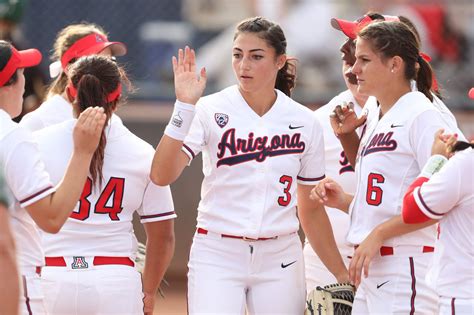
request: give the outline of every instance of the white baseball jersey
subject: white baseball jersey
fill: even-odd
[[[354,244],[360,244],[376,226],[390,218],[401,213],[401,206],[404,193],[413,180],[417,177],[425,163],[431,155],[431,148],[435,132],[441,128],[449,129],[443,121],[440,114],[429,100],[421,92],[409,92],[401,97],[383,117],[379,119],[379,108],[375,108],[375,113],[369,113],[364,132],[362,136],[357,157],[356,174],[358,181],[357,190],[350,208],[351,224],[348,234],[348,241]],[[410,245],[433,246],[436,236],[435,227],[431,226],[421,230],[413,232],[387,240],[383,245],[388,246]]]
[[[102,187],[92,185],[92,180],[88,179],[79,202],[59,233],[54,235],[43,233],[43,244],[46,256],[108,256],[135,257],[137,242],[133,231],[132,222],[133,213],[137,211],[140,216],[142,223],[172,219],[176,217],[174,210],[169,186],[161,187],[153,184],[149,177],[154,150],[150,145],[137,137],[128,130],[117,117],[113,116],[105,130],[107,139],[103,169],[103,178]],[[41,155],[51,176],[53,183],[57,184],[62,178],[73,150],[72,132],[75,124],[75,120],[69,120],[33,133],[39,144]]]
[[[310,110],[294,101],[276,89],[277,98],[271,109],[263,116],[257,115],[247,104],[241,95],[237,86],[232,86],[214,94],[201,98],[196,107],[196,114],[189,133],[184,142],[183,150],[192,160],[196,154],[203,151],[203,169],[204,177],[198,211],[197,226],[216,233],[244,236],[253,238],[270,237],[297,232],[299,225],[296,213],[296,183],[314,185],[324,177],[324,148],[322,128]]]
[[[0,204],[4,205],[4,206],[8,207],[11,202],[11,198],[9,190],[7,185],[6,185],[3,173],[3,167],[1,163],[0,166]]]
[[[420,187],[416,187],[413,192],[414,199],[422,212],[430,218],[440,220],[440,236],[436,246],[435,256],[432,268],[432,282],[440,296],[470,299],[474,299],[474,271],[473,267],[474,259],[474,245],[472,241],[474,236],[474,151],[469,148],[454,155],[443,168]]]
[[[44,102],[35,110],[27,114],[21,119],[20,124],[23,127],[27,128],[32,131],[39,130],[51,125],[57,124],[70,119],[73,118],[73,109],[71,104],[65,99],[60,95],[57,94],[51,97]]]
[[[465,136],[459,128],[455,117],[442,100],[432,93],[433,99],[432,103],[435,109],[439,111],[441,115],[441,118],[443,122],[452,132],[456,132],[458,135],[458,139],[461,140],[466,141]],[[373,113],[378,113],[378,105],[377,101],[375,97],[369,97],[363,109],[363,113],[367,113],[369,116]],[[417,91],[416,82],[412,80],[412,91]],[[362,129],[366,126],[364,125],[360,128]],[[373,118],[367,117],[368,120]]]
[[[13,194],[14,202],[11,207],[12,223],[12,229],[15,237],[20,266],[22,274],[34,272],[34,267],[44,265],[44,257],[39,234],[36,224],[24,208],[38,201],[54,192],[54,188],[49,176],[45,170],[45,166],[41,160],[37,145],[33,140],[29,131],[18,126],[5,111],[0,109],[0,164],[3,168],[3,172],[8,186]]]

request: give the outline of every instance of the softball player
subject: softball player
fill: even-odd
[[[99,25],[82,23],[78,24],[69,25],[59,32],[55,41],[53,58],[58,61],[53,62],[50,67],[51,77],[57,77],[48,90],[46,101],[42,103],[40,107],[22,118],[20,125],[27,128],[32,131],[35,131],[54,124],[60,123],[73,118],[73,108],[69,101],[65,90],[68,80],[68,69],[79,57],[94,54],[98,54],[108,56],[121,56],[126,54],[127,50],[125,45],[120,42],[111,42],[107,39],[105,31]]]
[[[426,164],[418,178],[410,186],[405,196],[402,213],[405,223],[419,223],[432,219],[439,220],[441,234],[436,244],[433,263],[430,267],[427,281],[434,287],[439,297],[439,314],[474,314],[474,271],[472,267],[474,260],[474,247],[472,241],[474,237],[474,219],[472,214],[474,207],[474,195],[472,174],[474,174],[474,145],[463,142],[456,143],[455,147],[462,145],[467,148],[463,151],[457,153],[448,161],[445,156],[447,156],[446,145],[440,136],[441,132],[436,135],[432,150],[433,155]],[[455,141],[456,137],[452,136],[446,140],[451,140]]]
[[[45,234],[42,239],[47,263],[43,269],[42,280],[45,296],[46,308],[50,314],[143,314],[143,291],[146,297],[145,313],[152,314],[156,290],[170,262],[174,249],[173,220],[176,216],[173,207],[170,188],[157,186],[150,182],[150,169],[155,149],[133,134],[113,115],[121,95],[121,81],[126,79],[124,72],[109,58],[102,56],[88,56],[78,59],[69,70],[70,81],[66,89],[77,114],[94,105],[103,107],[108,118],[107,124],[91,163],[90,173],[78,204],[60,232],[54,235]],[[73,149],[70,136],[73,125],[73,119],[35,132],[42,158],[54,184],[58,183],[67,163],[66,157]],[[147,235],[147,252],[142,284],[140,274],[134,267],[134,261],[137,250],[137,241],[133,231],[132,220],[135,210],[139,214]]]
[[[43,230],[52,233],[57,233],[70,213],[79,198],[86,179],[89,166],[93,153],[99,142],[100,131],[105,123],[105,116],[102,109],[92,108],[79,117],[71,136],[74,140],[74,151],[71,157],[67,168],[64,173],[60,174],[61,180],[59,185],[54,187],[39,156],[38,149],[29,132],[16,124],[11,119],[19,115],[21,111],[24,82],[23,68],[39,64],[41,57],[40,52],[34,49],[18,51],[6,41],[0,41],[0,160],[7,183],[14,197],[14,202],[11,208],[12,226],[18,251],[19,265],[22,278],[21,310],[22,314],[44,314],[43,297],[39,283],[41,268],[44,264],[44,255],[40,242],[37,226]]]
[[[356,153],[359,143],[359,137],[352,131],[356,128],[364,124],[367,115],[377,112],[378,105],[375,98],[369,97],[362,112],[366,115],[357,119],[352,111],[348,117],[349,107],[341,108],[341,106],[336,106],[335,111],[336,115],[331,116],[335,118],[331,123],[341,142],[350,163],[354,166]],[[355,21],[350,21],[334,18],[331,21],[332,26],[345,34],[350,39],[355,40],[358,32],[365,26],[373,22],[380,21],[396,21],[404,23],[414,34],[419,42],[421,41],[417,30],[414,24],[407,18],[403,16],[395,16],[383,15],[373,12],[365,15],[359,18]],[[432,102],[436,109],[441,113],[443,121],[448,125],[451,130],[455,130],[461,139],[465,139],[464,135],[458,127],[455,117],[441,99],[441,94],[440,94],[434,72],[432,78]],[[417,91],[417,86],[416,81],[412,80],[411,85],[412,91]],[[428,62],[432,59],[427,55],[420,52],[420,56]],[[337,123],[344,120],[344,124]],[[352,124],[348,122],[352,118]]]
[[[399,22],[377,22],[369,25],[359,33],[356,44],[356,62],[352,70],[358,78],[358,92],[375,96],[380,104],[375,115],[369,115],[358,153],[356,171],[358,183],[355,196],[340,194],[341,189],[333,182],[319,184],[314,192],[330,205],[346,209],[350,206],[351,223],[347,239],[357,247],[350,265],[351,279],[359,286],[353,309],[353,314],[380,313],[411,313],[416,312],[432,314],[436,312],[437,296],[424,280],[428,264],[432,255],[436,233],[433,222],[411,226],[404,225],[401,219],[401,195],[417,175],[430,156],[432,135],[441,127],[446,127],[440,113],[430,101],[431,67],[419,56],[418,43],[415,36],[408,27]],[[416,73],[419,92],[411,92],[410,81]],[[362,268],[365,276],[360,283]]]
[[[337,180],[342,186],[346,192],[354,193],[356,185],[354,170],[345,155],[344,151],[331,126],[329,117],[333,112],[336,106],[345,103],[351,103],[356,114],[360,115],[363,106],[367,100],[367,96],[362,95],[357,92],[357,81],[354,75],[350,72],[355,60],[354,54],[355,48],[355,44],[350,38],[341,46],[342,60],[342,71],[344,80],[348,89],[335,97],[327,104],[314,112],[323,129],[324,137],[326,175]],[[307,292],[309,292],[317,286],[323,286],[337,281],[331,273],[330,273],[316,254],[308,242],[306,242],[304,248],[304,254]],[[327,207],[326,210],[331,223],[338,248],[344,260],[345,265],[349,267],[350,257],[353,252],[353,247],[346,240],[346,236],[349,226],[349,216],[337,209]]]
[[[10,203],[10,198],[3,176],[3,166],[0,164],[0,247],[0,278],[2,282],[0,286],[0,314],[18,314],[19,304],[19,277],[14,246],[14,242],[9,222],[10,218],[8,212],[8,206]]]
[[[309,200],[309,193],[312,186],[324,177],[323,131],[311,111],[289,98],[295,76],[286,57],[286,41],[280,26],[260,17],[242,21],[237,27],[233,45],[233,68],[239,84],[203,98],[194,107],[205,87],[205,70],[201,69],[200,78],[196,78],[194,52],[187,47],[173,59],[177,100],[174,112],[157,149],[152,168],[152,180],[161,185],[174,181],[199,152],[203,151],[203,171],[205,176],[202,186],[201,200],[198,209],[197,228],[190,254],[188,280],[188,305],[190,314],[243,314],[247,308],[248,314],[302,314],[305,306],[304,268],[302,246],[297,234],[298,228],[297,214],[310,242],[326,265],[339,281],[347,280],[346,268],[338,252],[327,216],[322,206],[316,205]]]

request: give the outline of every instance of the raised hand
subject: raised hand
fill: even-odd
[[[355,105],[351,102],[349,103],[343,102],[343,104],[336,106],[333,112],[330,116],[331,127],[337,136],[354,132],[357,128],[364,124],[367,118],[367,114],[364,114],[360,117],[358,117],[353,109]]]
[[[194,50],[186,46],[184,50],[179,48],[178,53],[178,59],[174,55],[172,58],[174,77],[175,91],[177,100],[184,103],[192,104],[196,104],[196,103],[202,95],[206,86],[207,77],[205,68],[201,68],[199,76],[196,72],[195,54]]]
[[[97,148],[99,143],[106,120],[106,115],[102,107],[90,107],[83,111],[80,115],[77,121],[73,131],[74,147],[75,152],[87,154],[93,154]]]

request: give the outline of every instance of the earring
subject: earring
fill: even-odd
[[[391,72],[392,73],[394,73],[394,69],[392,67]]]

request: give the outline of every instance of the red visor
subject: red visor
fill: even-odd
[[[6,65],[0,72],[0,88],[7,82],[8,82],[17,69],[31,67],[37,65],[41,62],[42,56],[40,52],[36,49],[29,49],[20,51],[16,50],[12,45],[11,48],[12,54]]]
[[[356,39],[358,32],[364,27],[374,21],[370,16],[364,14],[364,16],[355,21],[350,21],[334,18],[331,19],[331,23],[332,27],[343,32],[345,35],[351,39]],[[399,17],[384,15],[384,21],[399,21]]]
[[[468,93],[469,98],[474,99],[474,87],[470,89]]]
[[[61,58],[61,65],[64,70],[71,60],[80,57],[99,53],[106,48],[109,47],[111,48],[113,56],[122,56],[127,53],[127,49],[124,43],[118,42],[109,42],[106,36],[96,33],[92,33],[78,40],[65,52]]]

